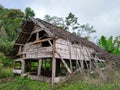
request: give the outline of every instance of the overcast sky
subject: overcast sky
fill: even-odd
[[[120,0],[0,0],[0,4],[7,8],[14,8],[21,9],[23,12],[26,7],[31,7],[34,11],[36,15],[37,18],[43,18],[45,14],[51,15],[52,16],[56,16],[63,17],[67,16],[69,12],[72,12],[76,16],[78,17],[81,24],[83,24],[87,23],[94,26],[94,28],[96,31],[96,36],[99,37],[102,35],[108,36],[106,37],[112,36],[117,37],[115,36],[120,36]]]

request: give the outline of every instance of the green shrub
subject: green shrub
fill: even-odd
[[[3,56],[0,52],[0,73],[1,73],[3,65],[2,62]]]
[[[0,52],[5,53],[3,54],[8,54],[9,52],[13,50],[13,42],[6,40],[8,39],[0,38]]]
[[[5,78],[12,77],[13,75],[12,71],[8,69],[8,70],[3,69],[2,71],[1,69],[0,75],[0,79]]]
[[[1,52],[0,54],[0,80],[2,78],[11,77],[12,75],[12,68],[10,68],[10,65],[12,65],[11,62],[14,62],[10,60],[5,58],[3,54]],[[9,61],[8,62],[8,60],[9,60]],[[6,63],[7,63],[7,64],[6,65]]]
[[[2,66],[7,67],[13,67],[14,60],[12,59],[6,58],[1,52],[0,54],[0,64],[1,62]]]

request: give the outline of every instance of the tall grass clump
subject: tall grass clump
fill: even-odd
[[[12,69],[13,61],[10,59],[5,58],[5,57],[1,52],[0,55],[0,79],[10,77],[14,74],[12,74]]]
[[[77,74],[71,75],[71,76],[65,83],[60,85],[61,86],[57,85],[56,86],[56,90],[120,90],[120,72],[119,72],[117,68],[116,70],[116,65],[115,65],[112,63],[108,63],[104,68],[104,70],[100,70],[100,68],[96,68],[94,71],[94,73],[88,72],[90,71],[86,72],[82,73],[82,74],[79,72],[75,73]]]

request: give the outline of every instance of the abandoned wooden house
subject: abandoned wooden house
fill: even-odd
[[[14,46],[16,50],[15,68],[14,68],[13,72],[18,74],[23,75],[28,74],[30,78],[44,81],[48,81],[48,82],[52,81],[52,83],[58,82],[60,81],[66,76],[80,69],[85,69],[92,70],[92,65],[91,63],[93,58],[95,58],[99,61],[102,61],[112,59],[111,57],[107,57],[107,53],[101,49],[93,43],[82,38],[62,29],[55,26],[40,19],[36,18],[31,18],[30,16],[30,19],[24,22],[23,27],[22,25],[22,30],[19,35],[15,42]]]

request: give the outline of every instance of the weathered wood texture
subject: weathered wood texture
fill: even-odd
[[[24,74],[25,72],[25,60],[23,58],[21,61],[22,65],[21,66],[21,74]]]
[[[89,60],[90,58],[90,54],[94,52],[94,50],[90,48],[83,46],[75,44],[71,44],[69,41],[61,39],[57,39],[59,40],[56,40],[56,51],[65,59],[71,59],[69,58],[76,60]],[[56,58],[60,58],[59,57],[56,53]]]
[[[61,56],[63,59],[67,59],[72,60],[70,59],[75,60],[90,60],[90,55],[93,51],[94,53],[94,50],[90,48],[83,46],[75,44],[71,44],[69,41],[61,39],[57,39],[59,40],[56,40],[55,44],[56,50]],[[41,47],[41,43],[34,44],[31,43],[25,44],[23,50],[23,52],[21,53],[26,54],[26,58],[43,58],[52,57],[52,51],[53,51],[51,46],[47,47]],[[59,56],[56,52],[55,57],[55,58],[59,58]]]
[[[26,59],[31,58],[43,58],[52,57],[52,47],[48,46],[50,47],[41,47],[41,44],[39,43],[37,44],[33,44],[35,45],[30,44],[26,44],[23,49],[23,53],[26,54]]]
[[[38,71],[37,75],[38,74],[39,77],[41,75],[41,71],[42,59],[39,59]]]
[[[52,59],[52,80],[51,78],[52,90],[54,87],[54,80],[56,73],[56,65],[55,52],[55,41],[53,41],[53,46]]]
[[[56,50],[60,55],[63,59],[68,59],[70,60],[70,64],[71,64],[71,60],[90,60],[91,53],[95,51],[94,50],[85,46],[79,45],[81,44],[77,45],[79,44],[72,44],[69,40],[57,39],[55,43]],[[41,47],[42,42],[46,42],[45,41],[51,42],[49,41],[53,39],[54,38],[48,38],[40,40],[39,39],[38,31],[39,32],[47,28],[35,26],[33,31],[32,34],[35,33],[36,33],[36,40],[34,42],[30,42],[24,45],[22,54],[25,54],[26,55],[26,59],[33,58],[48,58],[48,57],[52,58],[52,51],[53,51],[51,46],[47,47]],[[55,54],[55,58],[60,58],[58,54],[56,52]],[[49,37],[49,33],[45,31],[48,35]]]

